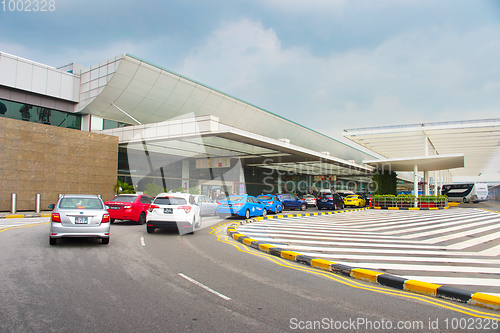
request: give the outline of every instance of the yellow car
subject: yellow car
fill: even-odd
[[[362,207],[366,206],[366,201],[362,196],[358,195],[349,195],[344,198],[344,202],[345,206],[351,206]]]

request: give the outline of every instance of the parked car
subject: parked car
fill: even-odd
[[[247,219],[253,216],[267,216],[267,210],[264,204],[259,201],[256,197],[245,194],[240,195],[232,195],[227,197],[219,202],[216,210],[216,214],[221,218],[225,218],[231,216],[239,216],[244,217]]]
[[[283,205],[276,195],[268,194],[264,195],[260,195],[256,198],[265,205],[267,212],[273,212],[276,214],[280,213],[283,209]]]
[[[306,202],[308,206],[316,206],[316,198],[315,196],[310,194],[307,194],[303,196],[303,198]]]
[[[345,206],[351,206],[362,207],[366,206],[366,202],[365,198],[360,195],[354,194],[353,195],[349,195],[347,196],[343,199],[344,201]]]
[[[200,228],[202,221],[200,207],[196,205],[195,200],[193,195],[185,193],[160,193],[155,198],[149,209],[149,212],[146,217],[147,233],[154,233],[155,229],[159,228],[170,229],[177,229],[181,235],[188,233],[193,234],[196,228]]]
[[[146,218],[150,204],[153,202],[154,198],[148,195],[128,194],[119,194],[114,197],[105,203],[108,208],[109,215],[112,223],[116,220],[130,220],[142,224],[146,223]]]
[[[205,195],[194,195],[195,203],[199,206],[201,211],[201,215],[215,215],[215,212],[217,207],[217,203]]]
[[[50,204],[48,208],[52,209],[49,237],[49,245],[56,245],[59,238],[79,237],[100,238],[103,244],[108,244],[110,239],[110,217],[103,202],[99,196],[93,195],[84,195],[76,194],[74,195],[62,195],[56,204]]]
[[[337,193],[333,193],[323,192],[317,199],[317,207],[319,210],[324,209],[331,209],[335,210],[342,209],[345,207],[344,202],[341,196]]]
[[[299,209],[305,211],[307,208],[307,202],[303,199],[296,196],[292,194],[279,194],[278,197],[283,204],[284,205],[283,209],[292,209],[290,210]]]

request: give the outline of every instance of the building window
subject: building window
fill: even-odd
[[[123,127],[130,126],[132,125],[116,121],[105,119],[104,118],[103,125],[103,130]]]
[[[3,117],[25,121],[33,122],[62,127],[81,130],[81,115],[55,110],[48,108],[41,107],[0,99],[0,117]]]

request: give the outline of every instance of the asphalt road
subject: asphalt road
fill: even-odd
[[[346,331],[452,332],[477,330],[498,331],[498,323],[488,318],[500,318],[499,312],[400,291],[320,271],[271,256],[247,247],[227,237],[219,218],[204,218],[204,227],[193,235],[181,235],[163,230],[149,235],[143,226],[125,222],[112,224],[110,245],[102,245],[99,240],[73,239],[60,241],[57,246],[48,246],[48,218],[35,218],[28,221],[19,220],[19,226],[0,229],[0,332],[95,332],[99,331],[120,332],[267,332],[306,331],[313,328]]]

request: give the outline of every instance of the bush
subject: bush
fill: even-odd
[[[117,184],[115,186],[115,190],[116,194],[135,194],[136,192],[134,186],[127,183],[125,183],[119,180],[117,180]]]
[[[160,193],[165,191],[163,188],[153,183],[149,183],[145,185],[144,195],[145,194],[155,197],[153,196],[155,196]]]

